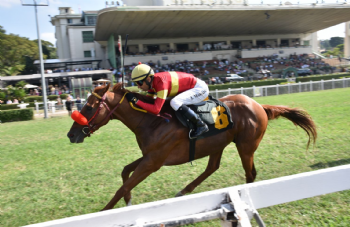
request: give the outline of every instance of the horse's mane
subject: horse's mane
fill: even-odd
[[[153,104],[154,103],[154,99],[152,97],[141,94],[136,92],[132,92],[127,89],[123,88],[122,87],[122,82],[115,84],[112,89],[113,92],[116,93],[123,95],[124,95],[125,92],[129,92],[134,94],[135,96],[135,97],[144,102],[147,103]],[[161,111],[162,112],[172,113],[173,111],[173,110],[170,106],[170,101],[168,100],[166,100]]]
[[[130,90],[123,88],[122,87],[122,83],[120,82],[118,83],[113,86],[112,90],[114,93],[118,93],[123,95],[125,92],[129,92],[134,94],[136,98],[137,98],[142,101],[148,103],[154,103],[154,99],[152,97],[140,94],[140,93],[135,92],[131,92]]]

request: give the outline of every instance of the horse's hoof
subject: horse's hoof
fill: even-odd
[[[181,191],[177,193],[175,197],[179,197],[184,195],[181,193],[181,192]]]
[[[130,200],[127,204],[127,206],[132,206],[131,198]]]

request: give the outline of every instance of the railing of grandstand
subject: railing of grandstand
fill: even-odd
[[[241,1],[233,0],[189,0],[191,1],[185,0],[172,0],[170,5],[247,5],[245,6],[252,5],[305,5],[315,5],[336,4],[346,4],[349,2],[346,0],[239,0]]]
[[[259,48],[251,48],[245,49],[247,48],[242,49],[242,51],[247,51],[262,50],[280,49],[288,49],[303,48],[311,48],[311,46],[301,45],[297,46],[295,46],[289,47],[285,46],[279,47],[275,47]]]
[[[223,97],[227,95],[236,94],[243,94],[252,97],[270,96],[295,93],[316,91],[332,89],[343,88],[350,87],[350,78],[344,78],[342,79],[338,79],[315,81],[294,83],[290,83],[282,85],[276,84],[277,85],[261,86],[255,86],[248,88],[231,89],[210,91],[210,95],[217,99]]]
[[[313,5],[332,4],[342,4],[347,3],[347,0],[282,0],[246,0],[244,1],[249,3],[247,4],[254,5],[267,5],[265,4],[272,5],[308,5],[312,4]]]
[[[230,49],[215,49],[207,50],[189,51],[182,51],[170,52],[152,53],[142,53],[132,54],[128,53],[125,57],[132,57],[149,56],[158,56],[175,55],[193,54],[211,53],[217,51],[223,51],[240,50],[236,48],[232,48]]]

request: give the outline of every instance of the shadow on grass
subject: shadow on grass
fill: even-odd
[[[324,163],[320,162],[310,166],[313,169],[321,169],[325,168],[338,166],[343,165],[350,164],[350,158],[348,159],[342,159],[335,161],[326,162]]]

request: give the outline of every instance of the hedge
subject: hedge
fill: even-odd
[[[26,103],[33,102],[36,100],[38,102],[42,101],[42,96],[28,96],[24,98],[24,102]]]
[[[222,84],[212,85],[208,85],[209,89],[210,90],[212,91],[218,89],[218,90],[232,88],[250,87],[257,86],[275,85],[278,84],[285,82],[287,82],[287,79],[266,79],[268,80],[252,81],[248,81],[233,83]]]
[[[56,101],[58,97],[58,95],[50,95],[46,97],[51,101]]]
[[[1,104],[0,106],[0,110],[5,110],[14,109],[18,109],[20,108],[16,105],[20,105],[18,104]]]
[[[36,100],[37,102],[41,102],[43,101],[43,97],[41,96],[28,96],[24,98],[24,102],[27,103],[34,102]],[[58,97],[58,95],[48,95],[47,98],[51,101],[56,101]],[[62,99],[66,99],[67,95],[68,94],[61,94],[60,97]]]
[[[0,121],[3,122],[21,121],[32,120],[34,115],[33,109],[31,108],[25,108],[27,109],[9,110],[0,110]]]
[[[255,86],[261,86],[274,85],[283,83],[287,83],[287,79],[266,79],[268,80],[250,81],[246,81],[234,83],[224,84],[209,85],[209,90],[213,91],[214,90],[219,89],[217,90],[232,88],[250,87]],[[350,76],[350,73],[335,73],[333,74],[316,75],[306,76],[302,77],[300,76],[296,78],[296,82],[305,82],[314,81],[327,80],[331,80],[332,78],[337,79]]]
[[[296,82],[304,82],[315,81],[326,80],[330,80],[334,78],[335,79],[341,79],[339,78],[350,76],[350,73],[336,73],[332,74],[316,75],[307,76],[303,77],[300,77],[300,76],[296,78]]]
[[[68,94],[61,94],[60,97],[62,100],[67,98]]]

